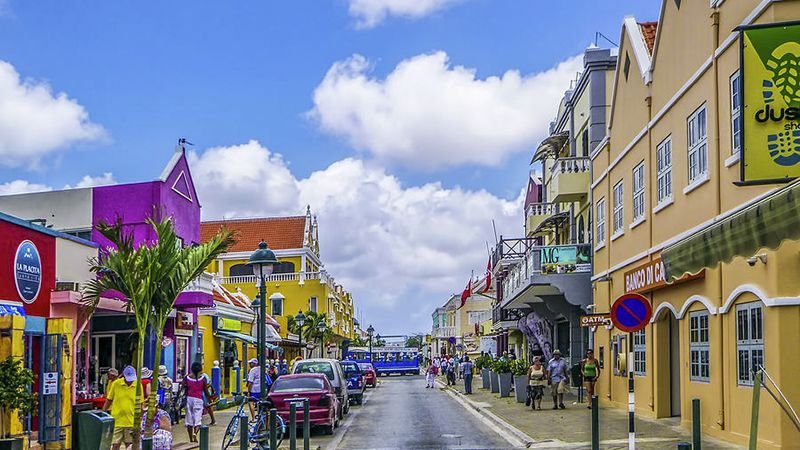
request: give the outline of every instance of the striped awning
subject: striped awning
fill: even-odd
[[[696,274],[704,268],[712,268],[721,262],[728,263],[736,256],[748,257],[753,255],[761,248],[776,249],[784,240],[800,240],[800,179],[772,193],[755,203],[732,215],[710,225],[687,238],[666,248],[661,252],[667,280],[677,279],[686,274]]]
[[[539,145],[530,163],[532,164],[537,161],[542,161],[548,158],[553,158],[557,156],[559,151],[564,147],[569,138],[569,131],[563,131],[551,135],[542,141]]]

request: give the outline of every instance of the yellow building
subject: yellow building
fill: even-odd
[[[264,240],[275,253],[280,263],[269,278],[267,286],[267,313],[278,322],[285,357],[290,360],[299,353],[299,340],[297,335],[288,332],[287,317],[300,311],[326,314],[326,324],[333,333],[332,342],[325,342],[325,349],[320,349],[319,342],[303,342],[306,356],[341,357],[341,343],[352,338],[355,329],[353,321],[355,308],[352,296],[326,272],[320,257],[317,222],[308,209],[305,216],[229,220],[205,222],[201,223],[201,239],[208,239],[223,226],[237,233],[237,242],[228,253],[221,255],[209,269],[226,289],[232,292],[241,292],[251,299],[257,296],[256,278],[246,263],[260,241]]]
[[[525,203],[525,237],[501,238],[493,254],[493,267],[497,284],[497,303],[493,312],[493,326],[497,333],[497,353],[508,351],[530,361],[534,355],[549,360],[554,350],[559,349],[570,364],[577,364],[590,340],[590,334],[580,327],[580,316],[591,311],[592,295],[590,278],[592,249],[590,227],[590,153],[604,138],[613,75],[617,57],[613,50],[592,46],[584,52],[584,69],[576,78],[559,103],[556,117],[550,126],[550,136],[543,140],[534,154]]]
[[[763,155],[792,157],[800,148],[798,122],[780,113],[787,135],[753,140],[774,124],[764,122],[765,104],[784,112],[800,106],[791,91],[797,84],[797,68],[789,69],[800,57],[799,30],[789,27],[770,28],[768,39],[755,35],[744,42],[744,53],[759,52],[764,60],[740,62],[740,28],[800,20],[800,1],[663,1],[658,23],[639,23],[630,16],[623,23],[607,137],[591,156],[595,239],[593,287],[597,312],[608,311],[614,300],[626,292],[639,292],[649,299],[655,314],[645,330],[633,336],[633,361],[627,361],[629,335],[599,326],[595,335],[595,351],[604,368],[597,388],[603,403],[624,407],[628,401],[626,372],[630,363],[636,375],[636,413],[653,417],[680,417],[684,426],[691,422],[691,399],[700,399],[702,432],[742,444],[749,440],[754,368],[762,366],[796,409],[800,398],[800,361],[791,353],[800,340],[800,283],[797,278],[799,245],[797,239],[797,210],[793,204],[796,187],[786,188],[773,180],[795,177],[797,164],[763,163]],[[797,448],[800,434],[776,402],[762,394],[758,448]]]
[[[481,353],[480,343],[481,337],[491,333],[492,306],[494,298],[494,289],[485,290],[486,281],[482,276],[471,283],[472,294],[467,298],[461,307],[461,294],[451,296],[445,304],[435,309],[432,315],[433,323],[431,333],[430,357],[459,354],[467,354],[474,357]]]

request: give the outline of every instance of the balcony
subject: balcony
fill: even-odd
[[[559,206],[555,203],[531,203],[526,212],[526,233],[529,234],[538,228],[540,224],[550,217],[559,212]]]
[[[295,273],[283,273],[270,275],[267,279],[267,281],[276,282],[282,282],[314,280],[320,280],[321,283],[328,283],[330,279],[326,272],[297,272]],[[241,276],[217,277],[218,282],[224,285],[231,284],[235,285],[240,284],[256,284],[257,280],[257,277],[253,275],[245,275]]]
[[[587,197],[591,181],[590,176],[591,160],[587,157],[569,157],[556,159],[551,169],[551,179],[548,189],[549,198],[555,203],[577,202]]]
[[[433,328],[432,333],[432,338],[445,338],[454,337],[456,334],[456,326],[447,326],[441,327]]]

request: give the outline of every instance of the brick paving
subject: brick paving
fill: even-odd
[[[565,396],[566,410],[552,410],[552,399],[547,388],[542,403],[542,410],[533,410],[522,403],[517,403],[512,390],[511,397],[502,398],[486,389],[482,389],[481,376],[476,376],[473,381],[473,395],[464,395],[463,380],[457,380],[457,386],[446,388],[444,378],[438,379],[442,387],[456,393],[473,408],[488,415],[494,415],[528,436],[533,443],[530,448],[565,448],[578,449],[591,448],[591,410],[587,408],[588,403],[577,403],[577,396],[569,394]],[[680,426],[678,419],[660,419],[656,420],[637,416],[635,422],[637,449],[675,449],[679,442],[691,442],[691,432]],[[620,449],[627,448],[628,431],[628,419],[627,410],[602,407],[599,412],[601,449]],[[703,448],[711,450],[724,449],[739,449],[744,448],[703,436]]]

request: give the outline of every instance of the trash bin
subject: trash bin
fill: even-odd
[[[71,422],[72,426],[72,449],[79,449],[78,445],[79,423],[78,417],[79,413],[85,411],[89,411],[93,409],[92,403],[80,403],[72,406],[72,418]]]
[[[573,387],[581,387],[583,384],[583,377],[580,363],[579,363],[572,366],[571,371],[571,379]]]
[[[82,412],[77,413],[78,419],[75,423],[78,430],[73,432],[78,436],[74,448],[84,450],[109,450],[111,447],[114,428],[114,419],[107,412],[96,410]]]

